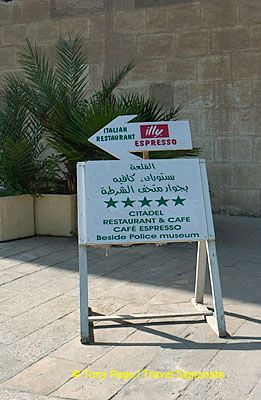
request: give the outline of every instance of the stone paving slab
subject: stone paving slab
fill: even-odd
[[[228,337],[224,339],[218,339],[201,317],[171,321],[148,321],[146,326],[136,321],[123,324],[112,322],[95,323],[95,345],[82,346],[79,337],[79,287],[77,246],[76,239],[37,237],[0,244],[0,400],[106,400],[181,399],[256,400],[261,398],[259,378],[261,374],[260,355],[260,319],[261,315],[260,276],[261,253],[260,248],[261,220],[256,218],[216,216],[217,244],[224,299]],[[90,276],[89,283],[91,305],[94,310],[103,314],[138,312],[168,312],[192,309],[190,300],[193,295],[195,272],[196,245],[180,243],[158,247],[151,245],[110,248],[107,257],[104,249],[90,248],[89,253]],[[144,378],[145,371],[202,371],[219,370],[224,371],[225,379],[190,379]],[[85,378],[82,371],[77,379],[72,377],[72,370],[113,372],[114,376],[108,376],[105,380]],[[211,307],[210,285],[207,277],[205,302]],[[116,372],[134,372],[134,376],[116,375]]]
[[[39,394],[46,395],[53,392],[58,387],[63,385],[68,380],[69,372],[78,369],[85,369],[85,364],[73,361],[47,356],[24,370],[13,378],[9,379],[6,383],[2,385],[2,388],[7,388],[11,389],[15,387],[17,390]]]
[[[1,400],[69,400],[67,399],[62,399],[60,396],[59,398],[51,396],[46,396],[38,395],[28,392],[22,392],[15,390],[5,390],[1,391]]]
[[[15,343],[15,342],[47,325],[48,325],[60,318],[73,311],[77,309],[78,305],[75,298],[61,295],[51,300],[31,309],[27,312],[17,316],[1,324],[1,330],[2,336],[0,339],[0,343],[7,344]]]

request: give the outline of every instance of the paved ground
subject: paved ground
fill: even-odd
[[[96,325],[95,334],[96,345],[82,346],[79,339],[79,322],[77,245],[75,240],[60,238],[32,238],[0,244],[0,400],[22,400],[67,399],[98,400],[189,399],[256,400],[261,398],[260,371],[260,319],[261,313],[260,300],[261,220],[256,218],[216,216],[217,241],[226,315],[227,329],[230,337],[218,339],[200,317],[192,322],[161,323],[155,321],[145,326],[134,323],[119,325],[110,322]],[[101,249],[90,249],[90,290],[91,304],[94,310],[103,313],[119,311],[124,314],[129,311],[144,312],[187,310],[193,293],[196,247],[190,244],[175,244],[161,247],[145,245],[128,248],[113,248],[107,258]],[[189,379],[191,371],[224,371],[225,379]],[[74,370],[83,370],[107,372],[107,377],[101,375],[104,379],[86,377],[87,371],[79,377],[71,378]],[[180,370],[179,377],[149,375],[149,372]],[[206,301],[211,306],[208,283]]]

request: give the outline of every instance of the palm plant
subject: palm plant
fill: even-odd
[[[66,166],[67,174],[67,185],[70,192],[76,192],[76,162],[99,159],[109,159],[114,158],[89,142],[87,139],[118,115],[137,114],[135,121],[148,121],[175,120],[181,107],[173,108],[166,112],[159,106],[158,102],[152,99],[146,99],[139,94],[117,95],[113,92],[134,66],[133,62],[129,63],[111,75],[108,79],[101,82],[101,89],[97,90],[91,94],[87,94],[88,82],[88,66],[86,61],[81,39],[77,37],[72,39],[69,35],[69,40],[59,39],[56,45],[57,62],[54,66],[46,55],[34,44],[28,40],[24,51],[21,55],[20,62],[28,83],[25,93],[25,102],[34,116],[45,128],[47,142],[57,153],[62,163]],[[195,154],[196,150],[189,152],[183,152],[178,156]],[[157,157],[165,157],[167,152],[157,153]],[[152,157],[156,155],[152,153]]]
[[[5,84],[0,94],[2,106],[0,112],[0,187],[2,187],[1,193],[6,195],[15,194],[31,193],[36,190],[41,168],[39,157],[43,149],[41,142],[41,136],[42,130],[38,122],[29,112],[23,100],[25,83],[24,80],[15,76],[10,76],[6,78]]]

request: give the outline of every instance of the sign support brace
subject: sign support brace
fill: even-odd
[[[224,337],[227,335],[226,331],[223,306],[221,289],[216,252],[215,241],[199,241],[198,246],[196,273],[195,294],[192,303],[196,310],[191,312],[160,314],[139,314],[117,315],[104,315],[98,314],[92,315],[92,311],[88,306],[88,279],[87,246],[81,245],[79,247],[80,288],[81,325],[81,344],[89,344],[94,342],[93,325],[93,321],[112,321],[119,322],[127,320],[150,319],[162,319],[182,317],[204,316],[206,321],[212,330],[220,337]],[[213,303],[214,312],[206,307],[203,302],[204,298],[205,278],[207,259],[208,263],[211,283]]]

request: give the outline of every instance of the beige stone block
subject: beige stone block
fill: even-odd
[[[199,110],[198,115],[198,124],[199,122],[198,129],[199,135],[215,135],[214,117],[213,116],[214,110],[210,108],[205,110],[203,109]]]
[[[163,83],[152,83],[150,87],[150,96],[158,101],[160,105],[169,108],[173,107],[173,87],[171,84]]]
[[[255,107],[249,106],[251,107],[243,107],[238,109],[238,130],[237,135],[244,136],[255,136],[255,129],[256,111]]]
[[[98,13],[102,11],[104,7],[104,0],[50,0],[50,9],[51,17],[58,17],[71,16],[82,15],[86,14],[89,15],[92,13]]]
[[[252,80],[246,80],[248,79],[244,80],[237,80],[233,81],[233,95],[231,104],[240,110],[244,109],[248,109],[251,107],[253,107],[257,99],[254,99],[252,84]]]
[[[154,81],[159,81],[163,80],[163,61],[161,60],[145,60],[137,63],[137,64],[130,73],[129,76],[130,80],[135,80]]]
[[[41,21],[50,17],[50,0],[25,0],[14,3],[13,8],[13,18],[14,22],[28,22]]]
[[[55,41],[58,39],[59,35],[59,28],[58,21],[54,20],[44,20],[34,24],[34,28],[36,33],[37,40],[40,41],[44,41],[48,42],[51,41]]]
[[[242,53],[232,54],[232,78],[234,79],[249,78],[258,77],[260,74],[261,57],[261,53],[259,52],[246,52]],[[261,37],[260,35],[260,39],[261,41]]]
[[[62,386],[65,382],[71,378],[73,370],[83,370],[86,365],[78,362],[65,360],[61,358],[51,357],[48,356],[30,366],[31,367],[25,369],[14,377],[10,379],[2,385],[3,390],[8,388],[25,392],[26,391],[37,394],[47,395]]]
[[[172,30],[179,28],[183,29],[184,28],[195,27],[200,26],[201,20],[201,16],[200,5],[199,3],[197,4],[191,4],[181,5],[170,7],[168,8],[169,14],[169,29]]]
[[[228,79],[232,78],[231,77],[230,56],[226,55],[216,56],[211,55],[209,56],[203,56],[198,59],[198,79],[203,80]]]
[[[236,163],[235,166],[235,184],[234,188],[243,189],[256,189],[255,180],[255,165],[251,163]]]
[[[183,80],[188,81],[194,81],[196,78],[196,59],[194,58],[181,58],[175,57],[175,59],[170,61],[166,61],[165,64],[165,78],[166,80],[177,81]]]
[[[117,10],[122,9],[130,9],[135,7],[135,0],[112,0],[113,2],[113,8]]]
[[[259,105],[261,101],[261,81],[260,77],[256,79],[254,79],[251,81],[249,81],[249,84],[252,84],[253,97],[255,104]],[[258,112],[257,115],[261,116],[260,112],[259,114]],[[261,128],[261,125],[260,126]]]
[[[15,239],[32,236],[34,235],[34,203],[33,196],[29,195],[20,195],[14,196],[0,197],[0,241],[12,240]]]
[[[258,190],[250,189],[230,189],[226,188],[225,190],[221,191],[221,206],[222,204],[221,211],[224,212],[228,212],[235,215],[260,215],[260,196]]]
[[[35,23],[27,23],[26,38],[32,40],[30,41],[35,42],[37,39],[37,28],[38,24],[37,22]],[[25,43],[26,42],[23,42],[23,47]],[[57,40],[57,37],[56,38]]]
[[[103,62],[104,58],[104,45],[103,41],[98,40],[86,39],[88,40],[83,40],[83,47],[86,57],[85,57],[88,64],[98,64]]]
[[[90,16],[90,37],[96,39],[96,40],[100,39],[104,39],[105,35],[109,35],[111,29],[110,25],[112,24],[107,23],[108,19],[106,15],[104,14],[94,14]]]
[[[186,55],[196,55],[205,54],[210,52],[210,32],[207,30],[194,30],[192,31],[179,33],[175,40],[175,53]]]
[[[199,141],[200,136],[206,135],[205,124],[205,122],[207,111],[204,110],[192,109],[183,108],[180,112],[180,117],[178,117],[182,120],[189,120],[191,130],[192,134],[192,142],[194,147],[196,147]],[[177,102],[176,105],[178,104]]]
[[[260,0],[240,0],[240,20],[244,22],[251,23],[255,22],[260,23],[261,8],[261,4]]]
[[[214,135],[214,132],[212,120],[212,111],[208,109],[192,109],[188,110],[181,110],[180,115],[180,119],[187,120],[189,120],[192,134],[192,141],[195,146],[194,140],[194,136],[197,137],[195,136],[201,137],[201,140],[204,140],[203,136],[209,136]]]
[[[207,164],[207,169],[208,173],[209,181],[212,187],[213,187],[214,193],[225,188],[233,188],[234,186],[234,163],[212,162],[209,161]]]
[[[15,69],[17,65],[16,60],[16,48],[12,47],[6,47],[4,48],[0,48],[0,69],[6,70]]]
[[[131,60],[137,60],[136,55],[136,36],[133,34],[112,34],[108,36],[108,37],[104,44],[105,44],[105,62],[116,66],[123,65]]]
[[[63,37],[68,37],[68,34],[75,36],[77,35],[83,38],[88,39],[90,36],[90,19],[88,16],[84,15],[85,16],[76,17],[64,18],[60,20],[59,27],[60,36]]]
[[[0,25],[9,25],[12,21],[12,5],[11,3],[7,3],[1,2],[0,5]]]
[[[252,48],[256,48],[260,49],[261,47],[261,25],[255,25],[257,26],[253,26],[251,30],[251,44]]]
[[[113,28],[116,33],[145,33],[146,29],[146,17],[145,10],[141,9],[138,9],[134,10],[125,10],[115,11],[114,14],[114,19]]]
[[[256,136],[260,137],[261,129],[261,115],[260,113],[256,113],[255,116],[255,128],[254,132]],[[260,104],[258,102],[258,100],[256,104]]]
[[[173,53],[173,36],[170,34],[163,33],[161,34],[155,34],[137,35],[137,48],[138,56],[141,56],[145,58],[150,58],[165,57]]]
[[[233,136],[238,135],[239,131],[239,115],[238,111],[233,109],[224,107],[225,108],[220,108],[212,110],[210,117],[209,125],[212,129],[216,137],[217,136]]]
[[[244,27],[237,27],[233,28],[226,28],[214,30],[212,34],[212,44],[214,52],[234,52],[240,50],[245,50],[249,49],[250,45],[250,33],[248,28]]]
[[[77,217],[76,210],[76,195],[65,195],[47,194],[40,197],[35,197],[35,226],[36,234],[41,235],[64,236],[71,236],[76,233],[76,221]]]
[[[185,110],[188,109],[207,109],[213,107],[214,91],[214,83],[174,83],[174,100],[175,104],[179,104],[183,105]]]
[[[253,145],[252,138],[250,137],[236,137],[234,140],[234,159],[237,161],[252,161],[252,155]]]
[[[214,100],[215,106],[224,110],[228,107],[233,104],[233,82],[230,80],[221,80],[219,81],[215,81],[214,86],[215,87]]]
[[[169,18],[169,8],[163,7],[152,7],[147,9],[147,31],[150,32],[163,32],[168,30],[169,28],[168,24]]]
[[[261,138],[257,138],[253,139],[253,158],[255,161],[259,161],[260,163],[261,159]]]
[[[217,138],[215,145],[215,160],[218,161],[226,161],[226,162],[230,161],[234,159],[233,143],[233,139],[232,138],[220,137],[221,138]]]
[[[225,161],[229,162],[234,161],[252,161],[252,138],[245,138],[237,137],[233,138],[225,137],[217,137],[215,144],[215,161]]]
[[[236,24],[238,21],[239,7],[239,0],[204,0],[200,3],[202,3],[202,24],[210,26],[214,26],[229,25]]]
[[[27,25],[25,24],[17,24],[13,25],[11,24],[3,27],[2,32],[2,39],[3,45],[22,44],[24,44],[25,40],[27,36]]]
[[[255,165],[255,187],[259,189],[261,189],[261,161],[260,159],[258,164],[257,162]]]

